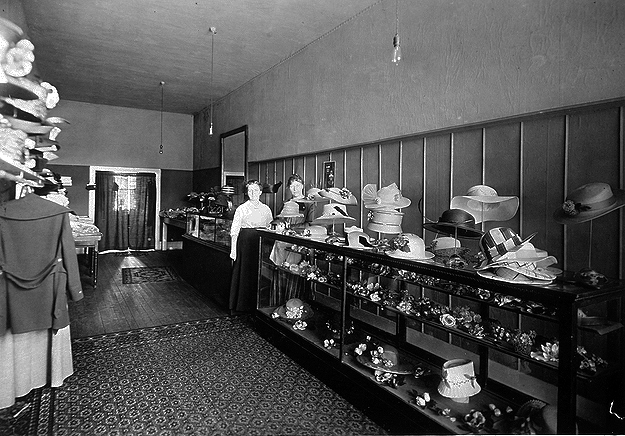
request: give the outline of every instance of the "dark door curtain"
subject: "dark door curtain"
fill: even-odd
[[[101,171],[96,171],[96,198],[95,223],[103,234],[99,246],[100,250],[153,249],[155,245],[156,181],[156,174],[148,173],[124,174]]]

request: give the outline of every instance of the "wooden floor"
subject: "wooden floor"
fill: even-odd
[[[182,258],[182,250],[170,250],[139,253],[131,256],[114,253],[100,254],[97,287],[93,288],[91,279],[87,274],[86,259],[79,255],[84,298],[77,302],[69,302],[69,308],[72,337],[76,338],[101,334],[176,323],[227,315],[227,311],[218,306],[212,299],[197,290],[183,280],[140,284],[122,284],[122,268],[161,266],[170,266],[179,271]]]

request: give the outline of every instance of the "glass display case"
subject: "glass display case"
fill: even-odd
[[[445,433],[510,433],[524,422],[526,413],[535,413],[547,405],[555,411],[553,430],[562,433],[604,432],[611,398],[615,395],[613,381],[623,377],[623,358],[622,299],[625,283],[614,279],[597,289],[579,286],[566,271],[550,284],[535,285],[504,282],[481,277],[473,270],[457,270],[429,261],[413,261],[389,257],[385,254],[329,244],[308,238],[259,230],[261,234],[257,315],[259,321],[348,371],[358,383],[367,383],[390,394],[420,419],[433,422]],[[460,379],[454,379],[455,370],[461,371]]]
[[[209,216],[196,213],[187,213],[186,218],[186,235],[196,238],[203,241],[215,243],[229,248],[231,244],[230,231],[232,220],[231,218]]]

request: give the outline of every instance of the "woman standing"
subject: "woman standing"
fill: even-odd
[[[230,256],[234,262],[231,283],[229,309],[236,311],[249,311],[255,308],[258,262],[258,236],[254,229],[268,227],[273,218],[270,208],[259,200],[262,190],[261,184],[256,180],[250,180],[245,185],[245,190],[249,199],[237,207],[231,226],[231,247]]]

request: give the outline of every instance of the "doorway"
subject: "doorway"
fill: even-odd
[[[132,168],[90,167],[90,179],[95,185],[95,190],[90,191],[90,215],[102,233],[102,238],[99,244],[100,251],[113,250],[153,250],[160,244],[157,226],[158,220],[157,214],[160,207],[160,170]]]

